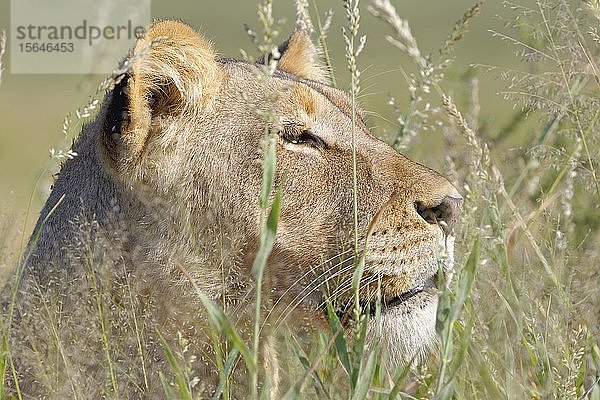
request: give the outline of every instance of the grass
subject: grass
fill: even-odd
[[[370,316],[356,317],[355,329],[345,335],[331,304],[327,304],[329,328],[309,340],[305,334],[288,331],[277,348],[279,355],[277,372],[285,383],[281,398],[422,399],[600,399],[600,246],[600,187],[597,174],[600,149],[600,65],[600,4],[593,0],[577,6],[562,0],[540,0],[523,4],[507,3],[506,30],[489,32],[498,38],[498,46],[511,46],[516,54],[511,69],[479,65],[460,83],[447,73],[453,53],[484,4],[477,2],[465,12],[436,52],[427,53],[421,49],[408,21],[400,17],[388,0],[375,0],[368,10],[390,28],[388,51],[396,51],[414,63],[414,73],[399,70],[397,78],[406,80],[411,101],[405,109],[390,101],[390,110],[375,110],[398,121],[397,129],[388,141],[401,151],[434,140],[442,144],[446,172],[463,192],[465,203],[456,240],[456,274],[440,296],[437,319],[438,349],[420,364],[395,369],[385,363],[379,343],[366,343],[366,327]],[[195,346],[183,332],[159,333],[130,290],[134,282],[110,260],[89,264],[89,277],[64,294],[58,285],[36,301],[40,319],[34,330],[22,333],[37,338],[30,361],[53,360],[53,365],[44,365],[39,380],[65,398],[85,398],[90,395],[118,398],[128,391],[144,394],[145,388],[130,383],[142,381],[147,389],[155,366],[144,350],[151,345],[166,356],[159,374],[164,393],[157,397],[196,399],[203,385],[194,374],[194,364],[205,347]],[[261,206],[263,214],[260,249],[253,268],[257,282],[256,311],[250,336],[239,331],[234,318],[195,287],[196,294],[205,308],[211,324],[207,333],[219,372],[216,398],[263,398],[269,396],[269,378],[259,365],[269,365],[268,344],[263,342],[260,316],[263,270],[276,234],[280,197],[270,198],[276,161],[267,131]],[[506,83],[501,95],[515,106],[514,115],[508,116],[501,138],[486,134],[480,115],[478,80],[496,76]],[[357,0],[345,1],[347,26],[345,35],[352,101],[360,97],[361,49],[384,38],[370,37],[368,43],[358,34],[360,13]],[[7,313],[1,318],[0,398],[22,398],[12,357],[10,334],[12,316]],[[248,29],[261,53],[271,53],[279,22],[272,17],[272,2],[267,0],[258,7],[262,36]],[[95,253],[119,244],[109,236],[98,244],[79,249],[83,260],[96,260]],[[101,369],[94,374],[74,368],[74,360],[85,357]],[[77,297],[85,306],[73,315],[64,314],[64,300]],[[320,42],[326,46],[328,18],[317,24]],[[98,337],[97,341],[79,349],[77,337]],[[98,103],[92,100],[75,115],[87,116]],[[248,382],[235,382],[239,368],[248,372]],[[459,84],[464,93],[446,90]],[[67,149],[53,153],[68,157]]]

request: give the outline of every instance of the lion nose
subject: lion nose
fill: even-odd
[[[451,231],[456,222],[459,215],[462,210],[463,198],[457,193],[453,193],[453,196],[446,195],[438,204],[432,207],[428,207],[420,202],[415,202],[415,208],[418,214],[427,222],[431,224],[436,224],[440,226],[446,234],[450,234]]]

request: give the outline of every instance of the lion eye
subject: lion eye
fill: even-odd
[[[282,138],[289,143],[296,145],[306,145],[314,147],[321,148],[325,147],[324,141],[319,137],[309,130],[305,129],[299,129],[295,127],[283,130]]]

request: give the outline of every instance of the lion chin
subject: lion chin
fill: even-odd
[[[383,308],[379,321],[371,320],[368,329],[368,334],[371,341],[377,337],[377,333],[387,352],[388,361],[394,366],[405,365],[412,362],[420,362],[429,354],[436,340],[435,326],[436,322],[437,294],[432,290],[426,290],[416,295],[405,303],[395,306]]]

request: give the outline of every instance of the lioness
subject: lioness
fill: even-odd
[[[281,190],[282,201],[275,243],[264,270],[262,321],[274,332],[283,322],[293,326],[296,321],[318,327],[326,326],[326,301],[331,301],[345,326],[352,325],[354,304],[351,280],[359,258],[364,260],[360,303],[363,310],[374,310],[379,291],[382,307],[380,320],[371,319],[370,336],[379,331],[392,359],[408,360],[427,350],[434,338],[440,246],[444,246],[463,202],[456,189],[439,174],[404,157],[370,133],[359,108],[354,115],[350,96],[331,86],[307,33],[298,28],[281,47],[276,70],[266,74],[262,65],[217,56],[210,43],[188,25],[175,21],[154,22],[136,43],[129,59],[130,66],[107,95],[95,120],[86,125],[72,148],[78,155],[64,163],[35,228],[25,268],[25,288],[35,287],[41,293],[54,281],[83,274],[78,264],[88,263],[92,270],[109,258],[122,266],[136,294],[165,332],[205,336],[206,315],[197,295],[197,289],[230,311],[242,332],[252,316],[255,280],[251,272],[264,219],[259,203],[263,170],[262,163],[267,132],[276,133],[276,168],[273,190]],[[355,135],[358,255],[354,252],[353,131]],[[208,393],[216,389],[212,373],[215,367],[208,365],[199,376]],[[78,246],[94,246],[103,240],[106,245],[87,259],[75,256]],[[264,361],[276,375],[276,356]],[[87,374],[99,373],[88,360]],[[82,240],[82,224],[86,227],[88,245]],[[115,257],[106,251],[118,247]],[[83,337],[70,338],[76,345]],[[73,368],[70,377],[82,372]],[[275,375],[269,385],[277,386]]]

